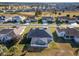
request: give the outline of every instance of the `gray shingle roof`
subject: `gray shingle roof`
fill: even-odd
[[[79,37],[79,31],[74,28],[68,28],[65,30],[66,34],[67,35],[71,36],[75,36]]]
[[[14,30],[12,29],[2,29],[0,32],[0,34],[6,34]]]
[[[42,37],[40,38],[45,37],[51,37],[49,38],[53,37],[45,31],[46,30],[35,28],[37,29],[31,29],[29,33],[28,32],[28,37]]]
[[[42,19],[46,20],[50,20],[48,19],[54,20],[53,17],[42,17]]]
[[[66,16],[60,16],[57,18],[64,19],[68,19],[68,17]]]
[[[79,21],[79,16],[77,16],[76,17]]]
[[[78,30],[75,28],[61,28],[63,29],[57,28],[58,32],[60,32],[64,31],[65,33],[65,35],[72,36],[74,36],[79,37],[79,30]]]
[[[13,30],[14,29],[4,29],[0,31],[0,35],[4,35],[5,38],[6,35],[10,37],[12,38],[10,39],[15,38],[17,37]]]

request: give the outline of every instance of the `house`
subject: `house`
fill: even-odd
[[[30,46],[33,47],[41,47],[45,48],[48,47],[48,43],[52,41],[53,39],[52,35],[49,31],[49,30],[42,29],[36,28],[35,29],[31,29],[28,34],[27,37],[28,39],[32,39],[31,40]]]
[[[13,22],[18,23],[21,21],[22,21],[22,20],[21,16],[13,16],[12,19]]]
[[[79,16],[76,16],[76,20],[79,24]]]
[[[66,22],[68,19],[68,17],[64,16],[59,16],[58,19],[58,21],[62,22]]]
[[[34,12],[36,10],[34,8],[30,8],[30,9],[21,10],[24,12]]]
[[[58,37],[62,37],[66,40],[71,40],[77,43],[79,43],[79,28],[68,28],[70,27],[65,28],[61,28],[57,27],[56,30],[57,35]]]
[[[25,19],[24,22],[26,24],[30,24],[31,22],[31,20],[27,19]]]
[[[42,23],[45,24],[47,23],[48,24],[55,22],[54,21],[53,17],[42,17]]]
[[[5,16],[0,16],[0,22],[5,22]]]
[[[30,24],[32,22],[37,22],[37,19],[36,21],[35,16],[31,16],[26,19],[24,21],[25,24]]]
[[[58,21],[62,22],[71,23],[76,23],[76,18],[72,18],[65,16],[60,16],[59,18],[58,16]]]
[[[0,31],[0,42],[3,42],[4,43],[13,39],[14,38],[16,38],[16,34],[14,33],[13,29],[3,29],[1,30]]]
[[[57,27],[56,30],[57,36],[60,37],[64,37],[65,32],[65,28],[61,28]]]
[[[76,18],[68,18],[67,22],[68,20],[68,23],[72,24],[70,23],[76,23]]]
[[[28,19],[32,21],[30,22],[37,22],[37,19],[35,19],[35,16],[29,16]]]
[[[5,22],[12,22],[12,16],[6,16],[5,19],[6,19]]]

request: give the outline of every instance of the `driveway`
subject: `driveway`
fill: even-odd
[[[20,26],[14,29],[15,34],[20,35],[21,35],[26,27],[24,26]]]

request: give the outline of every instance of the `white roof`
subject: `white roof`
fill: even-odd
[[[68,26],[68,27],[72,28],[77,26],[79,24],[75,23],[73,23]]]

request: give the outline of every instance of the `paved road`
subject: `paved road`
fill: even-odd
[[[39,27],[53,27],[51,28],[56,27],[72,27],[72,26],[68,24],[64,24],[58,25],[54,23],[55,24],[47,24],[49,25],[43,24],[27,24],[29,25],[25,24],[0,24],[0,26],[25,26],[34,27],[32,26]],[[79,23],[78,25],[74,25],[73,27],[79,27]]]
[[[24,24],[0,24],[0,26],[29,26],[30,27],[35,26],[44,27],[42,26],[51,27],[66,27],[71,26],[67,24],[63,24],[59,26],[55,24],[47,24],[49,25],[43,24],[28,24],[30,25]],[[75,27],[79,27],[79,25],[75,25]]]

